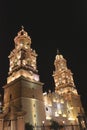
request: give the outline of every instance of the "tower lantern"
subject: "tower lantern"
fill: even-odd
[[[18,35],[14,38],[15,46],[20,47],[21,46],[22,48],[22,46],[27,49],[31,46],[31,39],[27,32],[25,31],[23,25],[22,28],[18,33]]]

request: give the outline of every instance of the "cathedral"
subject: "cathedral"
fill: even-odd
[[[68,70],[66,59],[57,50],[57,53],[54,60],[54,64],[55,70],[53,70],[53,72],[52,76],[54,80],[55,87],[55,91],[51,93],[50,89],[49,92],[44,92],[43,94],[43,84],[40,80],[40,77],[38,73],[37,62],[37,55],[36,51],[31,48],[31,39],[27,32],[23,29],[25,28],[23,26],[22,28],[14,39],[15,46],[13,50],[10,53],[8,57],[9,59],[9,69],[6,86],[5,84],[3,87],[4,93],[3,101],[0,100],[0,130],[26,130],[25,128],[25,124],[28,123],[34,126],[34,130],[42,130],[42,127],[36,127],[39,126],[48,126],[50,125],[50,121],[53,120],[59,123],[64,125],[68,125],[68,126],[72,124],[74,125],[78,125],[80,123],[80,125],[85,127],[85,122],[83,119],[79,122],[78,118],[78,114],[82,115],[84,114],[84,110],[81,103],[80,96],[77,91],[74,82],[73,78],[73,74],[69,68]],[[73,130],[80,130],[79,126],[78,128],[74,129]],[[71,128],[67,128],[67,130],[72,130],[72,129]],[[45,129],[43,130],[49,130],[49,128]]]

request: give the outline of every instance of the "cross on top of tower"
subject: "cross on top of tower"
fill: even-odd
[[[57,54],[60,54],[59,49],[57,49]]]
[[[23,25],[21,26],[22,30],[24,30],[24,26]]]

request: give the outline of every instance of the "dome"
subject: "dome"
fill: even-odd
[[[22,25],[22,29],[18,32],[16,37],[14,38],[14,42],[17,44],[21,42],[21,41],[25,41],[27,43],[31,44],[31,39],[27,32],[25,31],[23,26]]]

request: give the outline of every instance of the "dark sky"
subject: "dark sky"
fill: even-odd
[[[1,92],[3,92],[2,86],[6,84],[7,77],[8,75],[8,71],[9,65],[8,56],[10,52],[14,47],[14,42],[13,40],[17,33],[21,28],[21,25],[23,25],[25,29],[28,33],[30,36],[32,40],[32,48],[35,49],[38,55],[37,63],[40,76],[41,82],[45,83],[44,88],[43,90],[54,89],[54,84],[52,76],[54,68],[54,61],[57,49],[59,49],[60,52],[64,57],[67,61],[68,68],[72,71],[74,78],[75,83],[79,94],[81,95],[81,99],[84,107],[87,109],[87,75],[86,77],[87,71],[87,51],[86,47],[87,41],[87,1],[85,0],[79,1],[81,0],[75,0],[69,1],[71,0],[63,1],[55,1],[57,2],[51,1],[46,2],[40,1],[32,1],[32,2],[28,0],[22,1],[18,0],[12,1],[13,0],[4,1],[1,0],[0,5],[0,61],[1,59],[0,66],[0,82]]]

